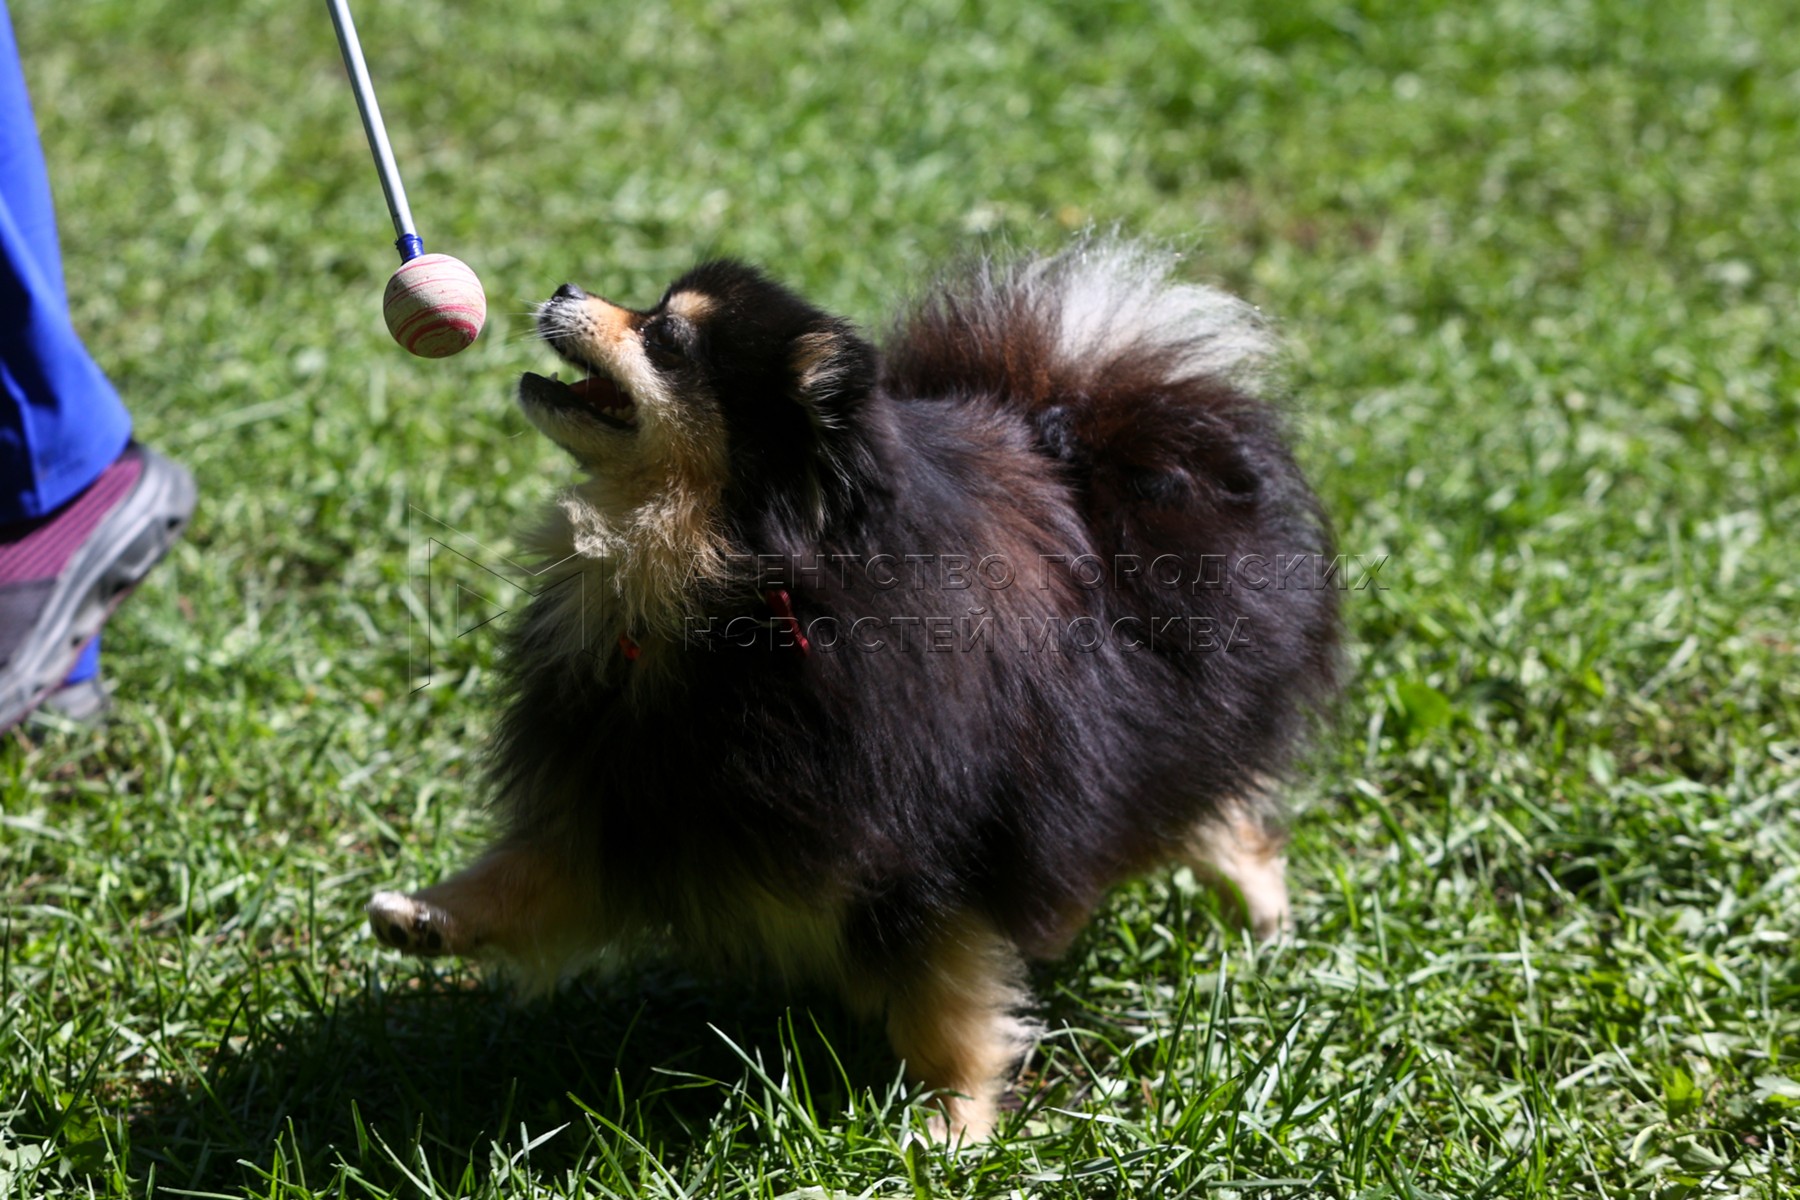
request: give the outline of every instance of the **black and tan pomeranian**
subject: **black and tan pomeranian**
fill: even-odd
[[[1111,884],[1162,865],[1186,863],[1231,900],[1259,936],[1288,921],[1277,784],[1308,724],[1336,689],[1338,620],[1331,535],[1260,384],[1272,344],[1254,308],[1217,290],[1173,280],[1168,255],[1097,237],[1053,257],[978,266],[929,293],[877,349],[854,328],[738,261],[697,266],[648,310],[625,309],[566,283],[538,310],[538,331],[582,376],[572,383],[526,373],[518,391],[527,418],[574,458],[584,477],[563,491],[531,544],[549,568],[505,645],[505,705],[490,758],[499,841],[468,869],[420,893],[379,893],[369,911],[380,940],[413,954],[495,955],[550,979],[603,947],[655,943],[708,968],[833,986],[854,1010],[879,1018],[912,1077],[942,1092],[942,1133],[980,1139],[993,1128],[998,1093],[1030,1042],[1023,963],[1063,951]]]

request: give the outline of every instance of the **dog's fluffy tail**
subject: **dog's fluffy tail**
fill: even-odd
[[[1179,614],[1255,631],[1259,655],[1189,656],[1188,666],[1200,674],[1231,660],[1233,670],[1208,676],[1207,691],[1219,703],[1264,704],[1262,696],[1225,697],[1226,682],[1262,678],[1257,686],[1281,697],[1269,727],[1297,733],[1297,714],[1333,695],[1338,671],[1334,543],[1327,519],[1292,455],[1281,409],[1271,398],[1275,339],[1255,307],[1214,288],[1176,281],[1173,255],[1111,238],[1090,238],[1057,255],[1002,265],[984,264],[928,296],[889,342],[883,380],[895,404],[960,402],[1016,416],[1056,467],[1087,527],[1088,549],[1109,564],[1177,562],[1184,572],[1179,590],[1143,574],[1116,574],[1104,596],[1111,615],[1160,620]],[[1284,564],[1279,588],[1226,588],[1209,574],[1262,562]],[[1267,737],[1261,761],[1271,761],[1294,738]]]
[[[1280,410],[1266,399],[1276,340],[1255,307],[1216,288],[1174,280],[1175,255],[1111,237],[1091,237],[1054,256],[1001,264],[986,262],[928,295],[890,341],[882,379],[895,399],[965,400],[1017,413],[1078,489],[1091,531],[1107,552],[1325,552],[1330,545],[1323,518],[1292,459]],[[1187,514],[1193,545],[1171,544],[1167,515]]]
[[[1197,384],[1224,385],[1241,394],[1258,394],[1276,343],[1257,309],[1217,288],[1174,280],[1175,254],[1114,237],[1090,236],[1054,256],[1002,263],[986,259],[934,289],[888,340],[883,378],[896,395],[940,397],[979,393],[1030,409],[1088,403]]]

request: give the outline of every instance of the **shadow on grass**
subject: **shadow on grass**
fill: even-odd
[[[533,1170],[557,1174],[595,1156],[598,1140],[628,1160],[633,1139],[660,1157],[677,1154],[706,1134],[747,1069],[739,1050],[781,1080],[784,1062],[797,1065],[815,1113],[828,1124],[856,1091],[885,1092],[897,1072],[880,1030],[854,1019],[826,999],[733,991],[662,972],[574,982],[552,999],[523,1004],[469,974],[421,975],[385,990],[372,984],[298,1016],[268,1018],[196,1076],[159,1085],[141,1098],[130,1125],[130,1174],[141,1182],[153,1168],[158,1187],[203,1191],[268,1190],[270,1172],[322,1187],[342,1173],[380,1188],[412,1190],[406,1175],[434,1180],[453,1195],[489,1173],[497,1155],[512,1155],[562,1125],[562,1132],[529,1148]]]
[[[636,1160],[646,1153],[675,1166],[725,1124],[727,1145],[771,1136],[754,1111],[765,1089],[744,1060],[759,1064],[828,1129],[843,1125],[846,1110],[890,1095],[900,1072],[879,1022],[858,1021],[828,995],[706,983],[667,967],[576,979],[549,999],[521,1003],[473,969],[381,966],[360,979],[339,973],[329,995],[318,996],[316,972],[295,961],[285,970],[266,959],[210,1005],[207,1024],[224,1027],[221,1049],[191,1068],[139,1085],[125,1130],[129,1145],[109,1148],[96,1128],[78,1150],[62,1129],[63,1156],[75,1170],[99,1173],[119,1159],[140,1188],[153,1174],[158,1190],[218,1195],[419,1194],[422,1180],[448,1195],[465,1195],[502,1169],[498,1161],[527,1150],[534,1175],[554,1178],[576,1168],[608,1179],[642,1177]],[[1112,933],[1091,925],[1063,960],[1031,971],[1039,1021],[1054,1031],[1001,1102],[1008,1109],[1079,1105],[1091,1086],[1092,1068],[1060,1053],[1070,1029],[1084,1030],[1082,1055],[1097,1062],[1136,1042],[1142,1030],[1113,1027],[1105,1012],[1063,986],[1089,977]],[[1173,892],[1162,916],[1178,929],[1196,918]],[[292,1192],[273,1183],[276,1177],[300,1185]]]

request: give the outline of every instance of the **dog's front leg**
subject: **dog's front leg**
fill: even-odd
[[[460,955],[502,958],[550,983],[570,961],[604,942],[604,915],[594,882],[571,868],[565,848],[532,841],[507,841],[496,846],[470,866],[438,884],[411,894],[389,891],[375,894],[367,909],[372,930],[385,945],[418,956]]]

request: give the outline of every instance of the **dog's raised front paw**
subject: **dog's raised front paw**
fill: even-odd
[[[367,906],[371,930],[383,944],[409,954],[420,956],[433,956],[453,953],[447,915],[439,909],[401,893],[389,891],[377,893]]]

